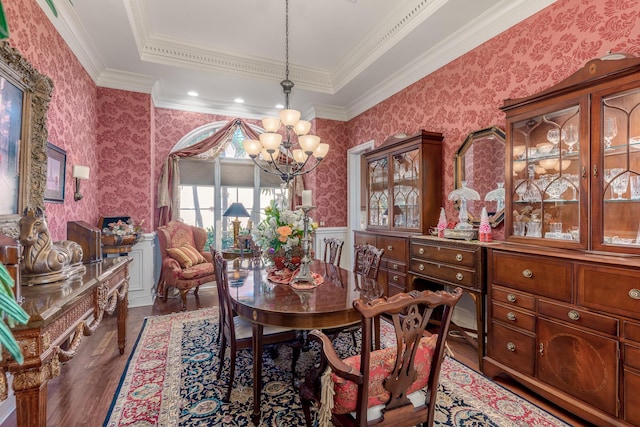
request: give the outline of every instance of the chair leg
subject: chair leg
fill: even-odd
[[[187,305],[187,296],[188,290],[180,290],[181,302],[181,311],[186,311]]]
[[[292,385],[295,389],[296,369],[297,362],[301,353],[301,345],[300,341],[298,341],[293,345],[292,360],[292,364],[291,368],[292,372]]]
[[[229,379],[227,391],[225,398],[225,402],[230,402],[230,398],[233,384],[235,375],[236,348],[235,343],[231,340],[230,347],[230,358]]]
[[[220,375],[222,371],[226,352],[226,337],[222,333],[221,339],[220,352],[220,356],[219,354],[220,359],[219,368],[216,374],[216,379],[220,380]]]
[[[168,294],[169,286],[168,287],[165,283],[163,294],[163,302],[166,302],[168,298]]]
[[[194,295],[197,297],[199,294],[199,286],[198,286],[196,287],[195,287],[194,291]]]

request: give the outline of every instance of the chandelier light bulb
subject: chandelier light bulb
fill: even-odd
[[[258,155],[261,151],[263,147],[261,142],[257,140],[247,139],[243,141],[243,145],[244,149],[246,152],[250,157],[254,157]]]
[[[270,132],[275,133],[277,132],[280,126],[280,118],[276,117],[266,117],[262,119],[262,123],[264,128],[266,132]]]
[[[295,162],[299,164],[303,164],[307,159],[308,157],[309,156],[300,149],[294,149],[292,152],[293,157]]]
[[[326,156],[329,150],[329,144],[325,143],[320,143],[316,149],[314,150],[313,155],[316,159],[321,160]]]
[[[303,135],[298,138],[298,142],[303,151],[307,154],[311,155],[320,143],[320,137],[313,135]]]
[[[275,152],[279,147],[282,141],[282,135],[275,133],[266,132],[259,135],[260,140],[262,144],[263,148],[271,152]]]
[[[263,148],[260,153],[262,159],[270,163],[276,158],[276,154],[272,156],[267,150]]]
[[[283,124],[288,127],[292,127],[296,125],[300,119],[301,114],[299,111],[291,109],[285,109],[280,111],[280,119]]]
[[[300,120],[295,124],[294,129],[296,135],[300,136],[308,134],[311,128],[311,122],[303,120]]]

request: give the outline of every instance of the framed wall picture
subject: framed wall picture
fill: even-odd
[[[44,197],[45,202],[60,203],[64,202],[65,179],[66,171],[66,152],[62,149],[48,142],[46,146],[47,162],[47,176]]]

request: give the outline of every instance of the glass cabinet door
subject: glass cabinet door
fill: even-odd
[[[394,204],[392,216],[393,220],[393,224],[395,228],[409,228],[416,229],[420,228],[420,183],[419,168],[420,150],[417,148],[412,150],[392,155],[393,161],[393,198]]]
[[[600,220],[600,227],[594,227],[593,247],[597,249],[624,251],[640,245],[640,88],[611,95],[593,97],[599,108],[594,116],[594,129],[599,129],[597,142],[594,149],[599,160],[600,171],[594,164],[593,176],[596,182],[594,196],[596,201],[594,209],[600,209],[593,217]]]
[[[373,160],[368,163],[369,214],[368,221],[368,225],[373,226],[388,226],[390,217],[388,212],[389,196],[389,166],[387,156],[379,159]]]
[[[588,127],[582,126],[581,113],[586,108],[577,101],[560,110],[545,113],[511,123],[511,197],[512,227],[506,234],[517,239],[544,239],[545,245],[575,247],[579,245],[586,246],[586,234],[581,233],[581,225],[586,229],[586,224],[581,224],[581,196],[582,157],[588,155]]]

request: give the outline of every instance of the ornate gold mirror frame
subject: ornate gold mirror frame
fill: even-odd
[[[0,179],[3,183],[0,187],[0,201],[2,205],[0,213],[0,232],[18,238],[18,221],[23,211],[27,206],[44,208],[44,193],[47,175],[47,164],[46,145],[48,134],[46,125],[47,119],[47,112],[53,89],[53,81],[48,77],[41,74],[6,41],[0,41],[0,132]]]
[[[488,194],[490,199],[505,182],[505,132],[497,126],[492,127],[469,133],[464,141],[454,156],[454,183],[455,189],[461,188],[463,180],[467,187],[477,191],[480,195],[480,200],[467,202],[469,222],[475,226],[479,225],[482,206],[487,208],[490,226],[494,228],[504,220],[504,206],[493,200],[485,200]]]

